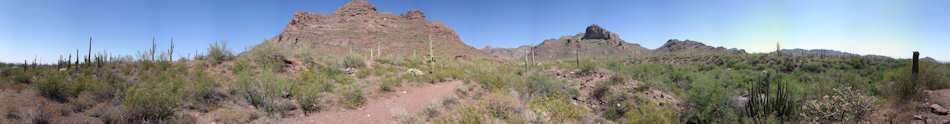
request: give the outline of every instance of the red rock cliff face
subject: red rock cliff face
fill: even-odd
[[[377,12],[375,6],[368,2],[362,1],[354,1],[346,4],[330,14],[318,14],[310,12],[297,11],[284,30],[277,36],[266,42],[274,42],[296,48],[308,48],[319,55],[353,53],[366,55],[370,54],[370,50],[380,49],[383,56],[410,56],[414,54],[420,56],[428,54],[429,40],[431,39],[435,56],[440,57],[469,56],[485,56],[484,53],[462,42],[456,32],[441,22],[431,22],[427,21],[422,11],[416,10],[411,10],[402,15],[397,15],[387,12]]]

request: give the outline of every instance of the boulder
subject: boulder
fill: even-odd
[[[945,108],[937,104],[933,104],[929,106],[931,110],[931,112],[939,115],[946,115],[948,114],[948,110]]]

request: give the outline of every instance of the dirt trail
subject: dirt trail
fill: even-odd
[[[394,123],[396,114],[405,113],[411,114],[420,112],[427,105],[437,100],[441,100],[446,97],[452,96],[456,86],[460,86],[464,82],[460,81],[453,81],[451,82],[446,82],[409,88],[403,91],[396,91],[399,96],[377,99],[368,99],[364,105],[359,109],[340,111],[328,111],[317,113],[313,113],[307,117],[289,118],[285,118],[276,123],[289,124],[351,124],[384,123]]]

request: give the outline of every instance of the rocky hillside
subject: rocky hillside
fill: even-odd
[[[516,59],[523,58],[526,50],[533,52],[532,58],[539,60],[553,60],[575,58],[578,51],[580,56],[585,58],[594,57],[626,56],[642,54],[650,51],[638,44],[629,43],[621,39],[618,35],[607,30],[595,24],[587,27],[585,32],[570,36],[563,36],[557,39],[548,39],[535,46],[524,46],[517,48],[484,48],[482,51],[496,57],[504,59]]]
[[[480,50],[493,57],[499,58],[505,60],[515,60],[524,59],[524,56],[535,46],[533,46],[524,45],[517,48],[492,48],[491,46],[487,46],[484,48],[480,49]]]
[[[277,36],[265,42],[274,42],[288,46],[295,49],[306,48],[316,55],[328,55],[354,53],[368,55],[373,51],[379,49],[382,56],[397,55],[407,56],[414,55],[426,55],[429,51],[430,40],[435,57],[478,56],[486,56],[482,52],[463,43],[455,31],[441,22],[428,22],[423,12],[418,10],[411,10],[403,14],[398,15],[388,12],[378,12],[374,5],[365,1],[354,1],[346,4],[330,14],[318,14],[310,12],[297,11],[284,30]]]
[[[718,53],[716,52],[723,53],[745,53],[745,51],[740,49],[729,49],[722,47],[715,47],[709,46],[700,42],[689,40],[683,40],[683,41],[676,39],[670,39],[663,45],[655,50],[656,52],[677,53]]]

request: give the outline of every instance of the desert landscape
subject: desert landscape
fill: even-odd
[[[671,38],[657,48],[647,48],[636,42],[625,41],[608,26],[592,24],[571,34],[510,48],[476,47],[466,44],[455,30],[443,22],[431,21],[422,10],[409,10],[400,14],[379,11],[371,1],[354,0],[342,5],[330,13],[297,11],[279,34],[237,53],[227,41],[215,41],[199,52],[188,56],[174,47],[183,41],[151,41],[151,48],[131,55],[113,54],[92,51],[96,39],[89,37],[88,49],[62,55],[54,62],[38,62],[34,59],[0,64],[0,124],[28,123],[105,124],[144,123],[225,124],[364,124],[387,123],[429,124],[533,123],[636,124],[669,123],[898,123],[950,124],[950,64],[928,57],[945,53],[903,52],[910,58],[895,58],[878,55],[864,55],[833,50],[785,48],[777,43],[773,52],[748,52],[741,48],[708,45],[702,41]],[[158,44],[171,46],[159,49]]]

